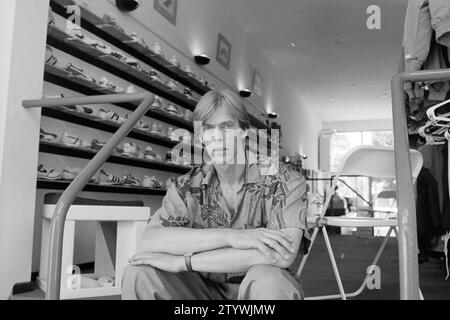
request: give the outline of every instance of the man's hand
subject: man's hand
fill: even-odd
[[[242,230],[233,230],[229,233],[228,240],[229,243],[232,248],[244,250],[249,249],[256,249],[266,256],[267,259],[273,263],[277,261],[275,253],[278,253],[283,259],[289,260],[295,252],[293,245],[293,239],[288,235],[280,231],[272,230],[261,228],[262,229]]]
[[[177,273],[181,272],[186,271],[186,269],[183,256],[176,256],[167,254],[157,253],[144,253],[142,254],[138,254],[132,257],[129,261],[130,264],[134,266],[148,265],[161,270],[173,273]]]

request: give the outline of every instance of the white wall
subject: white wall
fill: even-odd
[[[2,260],[0,264],[0,299],[7,299],[14,283],[30,281],[34,216],[39,125],[40,121],[40,110],[26,110],[20,106],[24,99],[35,99],[41,97],[42,89],[43,61],[45,54],[45,33],[47,21],[47,0],[34,1],[22,0],[3,0],[0,13],[0,156],[0,256]]]
[[[323,129],[334,129],[339,132],[352,131],[364,131],[393,130],[393,124],[392,119],[382,119],[380,120],[371,120],[349,121],[327,122],[323,122]]]

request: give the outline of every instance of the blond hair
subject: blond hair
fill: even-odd
[[[220,91],[210,91],[203,96],[198,103],[194,112],[194,121],[199,121],[203,124],[215,114],[219,108],[224,108],[226,113],[233,119],[237,121],[241,129],[246,130],[250,128],[250,123],[248,113],[240,97],[234,92],[227,90]]]

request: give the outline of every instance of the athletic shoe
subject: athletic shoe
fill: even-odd
[[[65,180],[73,180],[81,173],[81,169],[79,168],[75,168],[65,167],[62,173],[62,179]]]
[[[109,13],[105,13],[103,17],[103,20],[108,24],[112,26],[117,30],[123,33],[125,33],[125,30],[119,25],[118,18],[116,15]]]
[[[126,91],[125,90],[119,87],[111,82],[105,77],[103,77],[98,84],[102,87],[108,89],[113,90],[118,93],[122,93]]]
[[[121,53],[122,52],[116,51],[113,50],[113,51],[109,54],[113,57],[119,60],[120,61],[125,62],[126,64],[126,62],[128,58],[128,57]]]
[[[75,66],[71,63],[70,63],[66,66],[65,70],[73,76],[81,78],[85,80],[93,83],[97,83],[97,80],[93,77],[84,73],[83,69],[79,68]]]
[[[94,114],[94,110],[88,107],[82,106],[75,106],[75,110],[78,112],[87,114],[92,115]]]
[[[155,96],[153,104],[152,103],[151,108],[157,109],[161,109],[162,111],[163,107],[162,98],[158,97],[160,96]]]
[[[166,82],[166,86],[167,86],[172,90],[178,90],[178,87],[176,83],[171,79],[170,79]]]
[[[159,76],[158,72],[152,69],[150,71],[144,70],[143,72],[153,80],[155,81],[159,81],[161,82],[160,76]]]
[[[154,43],[154,46],[153,44],[152,49],[153,53],[154,53],[162,57],[164,57],[164,54],[160,45],[158,44],[160,43]]]
[[[133,175],[129,174],[123,177],[124,185],[129,186],[141,186],[140,180],[134,177]]]
[[[53,12],[51,8],[52,7],[49,7],[48,14],[48,25],[54,27],[55,27],[55,18],[53,14]]]
[[[108,113],[110,112],[103,109],[100,109],[97,115],[97,117],[103,120],[109,120],[108,117]]]
[[[168,127],[167,136],[170,140],[171,139],[173,132],[174,134],[175,129],[172,127]]]
[[[123,156],[135,158],[139,158],[143,159],[144,158],[144,154],[140,149],[135,143],[127,142],[123,144],[122,149],[121,155]]]
[[[102,185],[123,185],[124,183],[123,179],[120,178],[112,174],[107,173],[105,170],[101,170],[99,176],[99,184]]]
[[[186,65],[183,67],[183,71],[190,75],[191,76],[193,76],[193,73],[190,65]]]
[[[50,142],[56,142],[57,138],[58,140],[58,135],[56,134],[46,132],[42,129],[40,129],[40,139],[41,141]]]
[[[161,188],[161,185],[154,176],[152,177],[145,176],[143,182],[143,187],[148,188]]]
[[[81,147],[84,143],[84,142],[81,138],[71,135],[69,135],[66,131],[63,136],[61,141],[63,145],[69,146],[72,147]]]
[[[54,66],[57,64],[58,60],[53,54],[53,48],[47,45],[46,48],[46,64],[48,64]]]
[[[170,64],[176,67],[180,67],[180,63],[178,59],[175,55],[174,55],[170,57],[168,61]]]
[[[91,142],[91,144],[90,149],[91,149],[97,152],[101,150],[106,144],[105,142],[101,142],[96,139],[93,139]]]
[[[111,55],[113,51],[111,50],[113,49],[105,44],[106,43],[101,42],[96,43],[98,44],[93,45],[95,48],[101,52],[106,55]]]
[[[137,43],[143,47],[147,49],[149,49],[149,47],[145,41],[141,38],[140,38],[136,32],[132,32],[134,33],[131,33],[130,37],[132,38],[134,43]]]
[[[41,164],[38,168],[37,177],[38,179],[53,180],[59,180],[61,177],[61,173],[55,170],[56,169],[51,169],[43,168],[45,167]]]
[[[192,100],[196,100],[193,95],[191,90],[189,88],[185,88],[183,94],[184,92],[184,94],[187,98]]]
[[[151,133],[162,136],[164,136],[163,133],[163,129],[162,124],[153,123],[151,130]]]
[[[160,155],[153,151],[153,150],[151,146],[147,146],[145,150],[145,159],[150,160],[158,161],[162,161],[162,159]]]
[[[136,88],[132,85],[131,85],[127,87],[126,92],[128,94],[133,94],[138,92]]]
[[[137,121],[139,122],[135,125],[135,129],[146,131],[150,131],[151,128],[150,125],[147,124],[141,121]],[[129,114],[126,115],[126,120],[130,119],[129,118]]]
[[[127,59],[126,57],[125,63],[132,67],[137,69],[139,70],[143,70],[143,69],[140,65],[136,59],[128,57]]]
[[[171,104],[169,104],[166,109],[165,111],[170,114],[172,114],[178,117],[183,117],[183,116],[176,106],[175,106]]]

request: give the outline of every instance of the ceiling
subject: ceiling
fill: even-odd
[[[287,80],[298,90],[303,104],[313,109],[322,121],[333,121],[379,119],[391,119],[390,79],[398,70],[405,12],[408,0],[229,0],[220,2],[225,14],[233,16],[278,69],[286,76]],[[377,4],[381,9],[381,30],[369,30],[365,24],[369,16],[366,11],[371,4]]]

